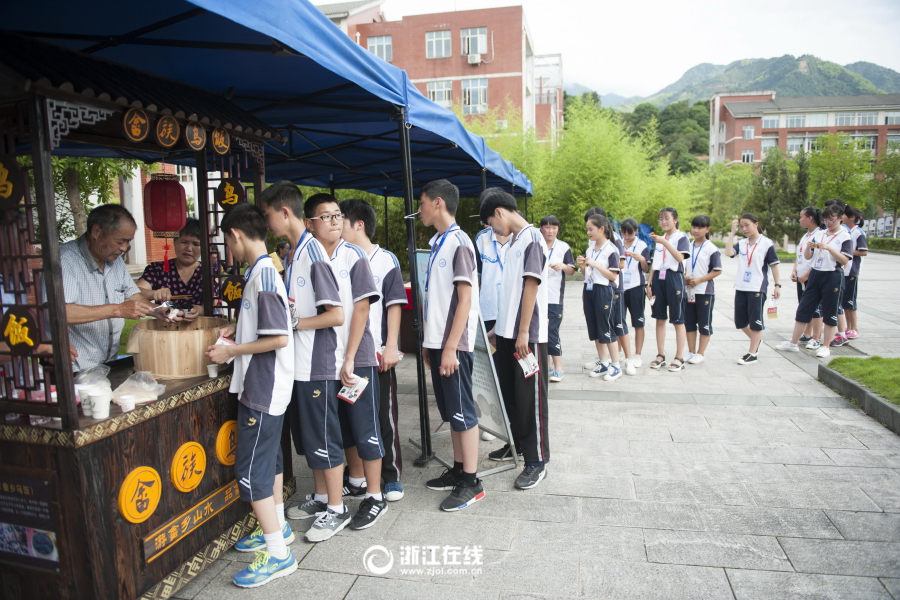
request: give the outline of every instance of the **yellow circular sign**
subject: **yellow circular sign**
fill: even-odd
[[[120,489],[118,503],[120,514],[128,521],[135,524],[144,522],[153,514],[159,503],[161,495],[161,479],[157,471],[151,467],[144,466],[133,469],[126,477]]]
[[[235,462],[237,442],[237,420],[231,420],[224,423],[221,427],[217,435],[216,444],[216,454],[219,462],[225,465],[233,465]]]
[[[176,489],[183,492],[187,492],[196,488],[202,480],[206,470],[206,455],[202,446],[196,442],[187,442],[177,450],[173,459],[171,470],[171,480]]]

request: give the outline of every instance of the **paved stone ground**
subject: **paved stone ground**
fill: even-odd
[[[747,343],[731,322],[733,266],[726,258],[726,273],[718,279],[716,330],[706,362],[676,374],[640,369],[638,376],[607,383],[587,378],[579,367],[593,352],[585,337],[577,284],[570,284],[563,329],[566,379],[551,386],[551,459],[548,478],[531,492],[513,490],[514,471],[486,477],[487,498],[458,514],[441,513],[437,505],[446,493],[426,490],[422,481],[441,472],[440,465],[418,470],[410,464],[417,451],[404,440],[406,494],[370,531],[346,531],[316,547],[301,540],[309,522],[291,522],[299,538],[291,547],[300,563],[300,572],[254,591],[239,590],[229,579],[253,557],[231,551],[175,596],[184,599],[293,598],[300,594],[318,599],[449,598],[461,595],[474,599],[576,598],[845,599],[900,599],[900,439],[813,378],[818,361],[805,353],[782,356],[772,349],[790,329],[797,298],[786,284],[779,320],[769,321],[760,364],[747,368],[735,364]],[[900,356],[900,306],[889,292],[899,289],[900,257],[874,255],[867,259],[860,296],[862,337],[853,346],[864,353]],[[401,546],[427,546],[483,546],[483,564],[480,575],[400,573]],[[401,430],[406,437],[418,434],[413,360],[405,360],[401,370]],[[364,568],[363,555],[375,543],[390,549],[396,558],[392,571],[375,577]],[[294,460],[301,494],[311,491],[311,480],[304,462]],[[655,353],[654,331],[649,329],[643,357],[647,365]],[[447,438],[437,438],[434,447],[441,456],[451,457]],[[492,442],[482,444],[483,455],[500,445]],[[439,423],[432,401],[431,423]]]

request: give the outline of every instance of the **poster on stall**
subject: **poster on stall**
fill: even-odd
[[[26,477],[18,474],[20,470],[13,470],[0,467],[0,562],[11,563],[24,566],[55,571],[59,571],[59,558],[56,535],[52,512],[53,506],[49,479]]]

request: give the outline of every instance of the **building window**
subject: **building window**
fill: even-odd
[[[854,126],[856,121],[856,113],[835,113],[835,126],[839,127],[842,126]]]
[[[787,152],[796,152],[804,148],[805,144],[805,138],[787,138]]]
[[[852,136],[851,140],[857,143],[859,149],[864,150],[874,150],[877,145],[877,136]]]
[[[861,126],[872,125],[876,125],[877,121],[877,112],[861,112],[857,114],[857,125]]]
[[[778,128],[780,124],[780,119],[778,115],[771,115],[769,116],[764,116],[763,121],[762,128]]]
[[[769,149],[777,147],[778,138],[763,138],[761,142],[761,147],[762,153],[764,156]]]
[[[900,135],[889,135],[886,137],[887,147],[889,151],[900,151]]]
[[[427,95],[429,99],[446,108],[451,108],[452,104],[452,81],[440,81],[436,82],[427,82]]]
[[[755,128],[754,126],[743,126],[742,129],[743,135],[743,139],[749,140],[754,138]]]
[[[487,54],[487,27],[481,27],[479,28],[469,28],[461,30],[461,47],[462,55],[477,54]]]
[[[178,181],[186,183],[193,181],[193,168],[186,166],[176,165],[176,174],[178,178]]]
[[[828,123],[828,113],[812,113],[807,116],[807,126],[812,127],[826,127]]]
[[[369,37],[367,41],[368,43],[368,50],[380,58],[388,62],[392,62],[392,35],[385,36]]]
[[[789,128],[798,127],[806,127],[806,114],[797,114],[795,115],[786,115],[785,120],[785,127]]]
[[[719,133],[722,134],[725,132],[725,123],[726,122],[722,121],[719,126]]]
[[[452,52],[451,45],[451,31],[448,30],[444,31],[426,32],[426,59],[450,57]]]
[[[487,112],[488,108],[488,81],[485,77],[480,79],[466,79],[462,80],[462,102],[464,114],[483,114]]]
[[[725,150],[725,145],[723,144],[719,144],[718,151],[719,156],[724,156]]]
[[[885,112],[885,124],[890,125],[896,125],[900,124],[900,112]]]
[[[746,149],[742,151],[742,163],[754,163],[754,149]]]

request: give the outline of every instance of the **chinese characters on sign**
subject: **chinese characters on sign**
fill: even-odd
[[[26,355],[32,353],[36,348],[36,339],[34,334],[37,330],[35,326],[36,321],[32,313],[25,309],[18,307],[13,307],[6,312],[0,321],[0,326],[2,333],[2,338],[9,347],[12,354],[17,355]]]
[[[167,115],[160,118],[156,124],[156,139],[159,144],[166,148],[171,148],[177,143],[180,133],[180,126],[175,118]]]
[[[125,113],[123,121],[124,131],[126,136],[130,141],[137,142],[143,141],[149,135],[150,126],[148,116],[142,109],[132,108]]]
[[[230,150],[230,136],[227,130],[218,126],[212,132],[212,146],[215,152],[220,155],[224,155]]]
[[[206,131],[197,121],[191,121],[185,126],[184,135],[185,141],[190,148],[196,151],[202,150],[206,144]]]
[[[131,471],[121,486],[118,499],[118,505],[120,513],[125,519],[132,523],[141,523],[148,519],[156,509],[160,501],[162,484],[161,479],[157,471],[150,467],[142,466]]]
[[[9,155],[0,155],[0,208],[15,208],[23,196],[25,191],[25,177],[24,173],[19,166],[15,156]]]
[[[54,521],[51,513],[52,503],[50,480],[20,476],[10,471],[0,468],[0,562],[10,563],[59,572],[60,568]]]
[[[479,566],[483,564],[483,550],[482,546],[431,546],[403,545],[400,549],[400,566]]]
[[[241,302],[244,282],[243,277],[239,276],[231,276],[223,282],[222,295],[226,302],[229,308],[235,308],[239,307]]]
[[[223,179],[214,192],[214,198],[218,205],[226,212],[232,208],[238,203],[246,201],[246,190],[237,178],[230,178],[228,179]]]
[[[236,454],[237,434],[237,420],[231,420],[224,423],[221,427],[217,435],[216,442],[216,454],[220,463],[224,465],[234,465]]]
[[[202,480],[206,470],[206,455],[202,446],[196,442],[189,442],[182,445],[176,452],[172,462],[170,476],[174,487],[182,492],[188,492],[196,488]]]

